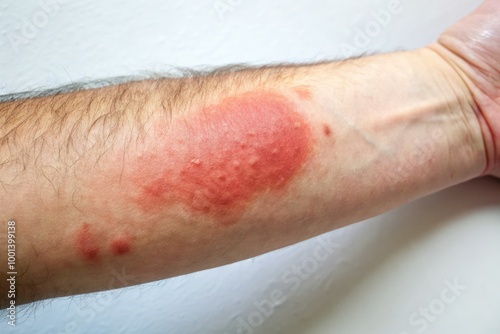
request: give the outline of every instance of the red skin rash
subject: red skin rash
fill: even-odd
[[[301,87],[297,87],[294,89],[297,94],[301,99],[306,100],[310,100],[312,96],[311,92],[307,87],[299,86]]]
[[[327,125],[325,124],[323,127],[323,131],[325,135],[325,136],[330,137],[332,132],[331,128]]]
[[[79,253],[82,258],[87,261],[92,262],[98,261],[99,257],[100,249],[98,244],[96,238],[95,234],[91,231],[91,227],[88,223],[84,223],[84,224],[77,234],[76,237],[76,245]]]
[[[312,148],[312,140],[311,129],[305,117],[296,110],[296,105],[281,94],[264,91],[259,91],[228,98],[216,105],[209,106],[192,115],[180,120],[176,120],[176,124],[161,130],[157,137],[163,139],[155,153],[146,153],[138,159],[138,167],[131,177],[139,193],[132,199],[145,212],[156,212],[172,204],[180,204],[189,209],[191,213],[209,215],[226,224],[234,223],[234,219],[245,209],[258,194],[280,191],[286,187],[301,170],[311,154]]]
[[[111,252],[115,255],[117,256],[124,255],[130,252],[131,248],[131,242],[129,237],[125,236],[120,236],[112,240],[111,245]]]

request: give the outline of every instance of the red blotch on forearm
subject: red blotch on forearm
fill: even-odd
[[[123,236],[119,236],[112,240],[111,245],[111,252],[115,255],[124,255],[130,252],[131,248],[131,241],[129,237],[127,236],[121,235]]]
[[[323,132],[325,136],[330,137],[332,132],[332,131],[329,125],[325,124],[323,126]]]
[[[77,249],[80,255],[84,260],[89,261],[96,261],[99,259],[100,247],[99,247],[95,233],[92,231],[91,227],[88,223],[84,223],[80,230],[77,232],[76,239],[76,243]]]
[[[307,101],[311,100],[312,96],[310,89],[304,86],[298,86],[300,87],[296,87],[294,90],[297,94],[302,100],[307,100]]]
[[[310,126],[304,116],[296,110],[296,105],[280,94],[262,91],[245,94],[225,99],[220,104],[209,106],[182,119],[175,119],[157,132],[156,136],[162,143],[155,149],[138,158],[138,168],[134,171],[132,179],[139,192],[133,199],[145,211],[149,212],[161,210],[172,204],[182,204],[194,213],[211,215],[226,223],[234,221],[228,218],[243,211],[258,194],[278,191],[285,188],[301,170],[311,154],[312,146],[312,139]]]

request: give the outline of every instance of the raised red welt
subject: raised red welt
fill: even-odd
[[[325,136],[330,137],[332,132],[332,131],[329,125],[325,124],[323,126],[323,131]]]
[[[129,253],[131,248],[131,241],[129,237],[124,235],[116,237],[112,240],[111,245],[111,250],[114,255],[123,255]]]
[[[304,116],[296,110],[296,105],[282,95],[274,92],[258,91],[227,98],[219,104],[209,106],[181,120],[173,120],[174,124],[161,130],[156,137],[161,139],[163,143],[159,148],[139,158],[138,167],[132,178],[139,191],[134,200],[147,212],[160,210],[171,204],[182,204],[194,213],[211,215],[228,224],[228,217],[233,217],[247,207],[255,196],[264,192],[275,192],[285,188],[301,170],[311,154],[312,146],[311,128]]]
[[[77,232],[76,239],[76,246],[79,253],[85,261],[97,261],[99,257],[99,253],[100,251],[98,243],[96,239],[96,235],[92,230],[90,225],[88,223],[84,223],[80,230]]]

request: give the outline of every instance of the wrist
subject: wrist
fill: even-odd
[[[445,77],[449,83],[461,96],[463,102],[460,109],[463,120],[469,131],[470,135],[468,145],[480,155],[478,158],[482,162],[484,167],[482,172],[479,176],[487,175],[495,172],[496,164],[494,137],[488,120],[484,114],[484,93],[482,88],[477,86],[472,79],[473,72],[466,60],[462,59],[445,45],[439,43],[435,43],[425,48],[435,54],[440,61],[442,69],[448,74]],[[458,100],[461,97],[457,96]]]
[[[425,64],[430,83],[433,85],[433,90],[437,95],[441,95],[446,106],[442,108],[447,118],[450,159],[455,161],[455,163],[462,164],[470,169],[470,179],[487,174],[490,168],[489,163],[488,135],[485,131],[484,123],[478,106],[475,100],[471,83],[466,74],[454,61],[450,59],[445,48],[436,43],[415,51]]]

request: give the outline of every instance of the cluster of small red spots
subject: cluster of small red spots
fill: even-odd
[[[164,208],[171,204],[178,203],[186,205],[191,211],[214,216],[221,222],[227,222],[229,216],[233,217],[243,210],[259,192],[276,191],[284,188],[298,174],[310,155],[313,146],[310,126],[303,114],[297,111],[297,106],[283,95],[274,92],[258,91],[228,98],[215,105],[205,107],[197,113],[170,127],[168,133],[160,133],[157,138],[166,138],[162,156],[155,154],[142,160],[137,173],[132,178],[138,184],[136,188],[141,191],[135,200],[143,210],[148,212]],[[296,92],[306,99],[311,92],[301,88]]]
[[[81,257],[88,262],[98,262],[102,255],[102,248],[100,239],[98,234],[90,223],[84,223],[76,235],[76,247]],[[111,240],[109,243],[109,249],[112,255],[116,256],[125,255],[131,251],[131,238],[127,235],[119,235]]]

